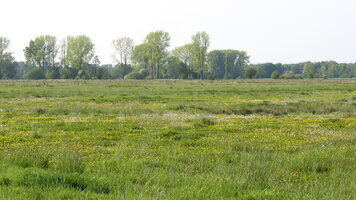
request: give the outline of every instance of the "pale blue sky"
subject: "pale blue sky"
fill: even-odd
[[[148,0],[25,0],[6,0],[1,2],[1,8],[0,17],[1,21],[0,36],[8,37],[11,41],[11,49],[15,54],[16,60],[23,60],[23,49],[30,40],[41,34],[48,34],[55,35],[60,39],[68,35],[85,34],[92,38],[96,46],[96,51],[102,63],[112,63],[111,55],[113,51],[111,41],[118,37],[128,36],[133,38],[136,44],[141,43],[148,32],[158,30],[164,30],[169,32],[171,36],[171,48],[190,42],[191,35],[199,31],[207,31],[211,38],[211,49],[237,49],[247,51],[251,58],[251,63],[272,62],[290,63],[308,61],[334,60],[338,62],[356,62],[356,0],[350,0]]]

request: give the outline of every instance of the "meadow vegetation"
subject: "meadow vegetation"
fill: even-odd
[[[199,81],[154,80],[150,81],[94,81],[75,80],[41,81],[0,81],[0,199],[246,199],[324,199],[355,199],[356,191],[356,80],[272,80]]]

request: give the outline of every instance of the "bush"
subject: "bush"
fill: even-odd
[[[257,74],[257,70],[253,68],[248,68],[246,71],[246,76],[250,79],[254,78]]]
[[[117,78],[121,79],[123,78],[128,74],[133,71],[132,67],[130,65],[126,66],[126,67],[120,64],[117,64],[114,68],[113,67],[111,71],[111,75],[113,78]]]
[[[59,79],[60,77],[60,72],[58,67],[55,67],[47,69],[46,74],[47,75],[45,75],[47,79]]]
[[[60,69],[60,72],[61,78],[66,79],[75,79],[77,75],[78,71],[77,69],[70,67],[64,67]]]
[[[147,77],[149,75],[149,71],[146,69],[142,69],[138,72],[140,73],[145,77]]]
[[[34,68],[32,69],[26,73],[23,77],[25,79],[45,79],[44,71],[42,69],[38,68]]]
[[[215,80],[215,75],[212,73],[208,75],[208,79],[211,80]]]
[[[279,77],[282,79],[301,79],[303,78],[302,75],[298,74],[295,74],[291,71],[287,71]]]
[[[280,73],[278,71],[274,71],[271,75],[271,78],[274,79],[278,79],[280,77]]]
[[[132,72],[128,74],[127,74],[124,79],[132,79],[139,80],[143,80],[144,78],[143,74],[142,74],[138,72]]]

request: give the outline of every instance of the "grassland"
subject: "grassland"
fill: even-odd
[[[259,81],[163,81],[0,81],[0,199],[280,199],[306,199],[338,199],[353,200],[356,196],[356,80],[298,81],[263,80]]]

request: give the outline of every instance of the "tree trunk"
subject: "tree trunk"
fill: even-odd
[[[159,79],[160,77],[160,67],[158,63],[157,65],[157,70],[156,75],[156,79]]]

